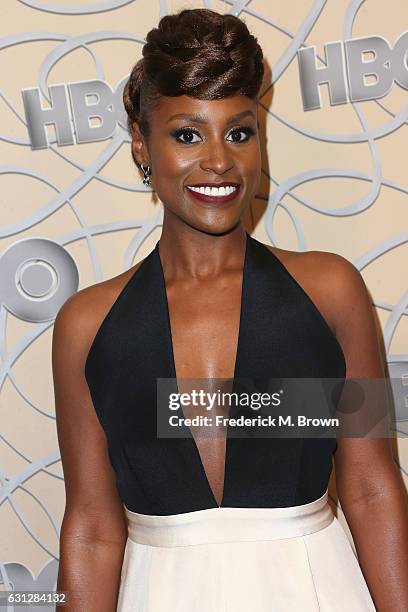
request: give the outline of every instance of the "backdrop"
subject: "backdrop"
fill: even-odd
[[[306,0],[297,2],[258,0],[183,2],[168,0],[10,0],[1,2],[0,15],[1,226],[0,265],[1,436],[0,441],[0,576],[3,589],[55,589],[58,566],[59,531],[65,504],[64,485],[56,432],[51,363],[51,341],[55,315],[65,300],[77,290],[120,273],[147,255],[161,234],[162,206],[141,183],[131,155],[120,94],[130,70],[140,56],[144,36],[163,14],[182,8],[207,7],[241,16],[259,40],[265,52],[267,70],[259,101],[259,114],[263,138],[263,173],[261,187],[245,218],[246,227],[255,238],[288,250],[326,250],[344,256],[361,271],[371,295],[395,401],[395,457],[406,480],[408,467],[408,323],[407,313],[408,187],[406,166],[408,103],[408,4],[402,0]],[[334,473],[330,485],[331,501],[352,542],[336,494]]]

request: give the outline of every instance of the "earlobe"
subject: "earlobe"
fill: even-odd
[[[139,156],[136,156],[135,152],[132,147],[132,155],[134,162],[138,168],[142,171],[143,175],[143,184],[146,186],[151,186],[151,183],[150,178],[152,173],[150,168],[149,163],[142,160],[139,161]]]
[[[135,161],[138,160],[136,163],[140,163],[140,159],[142,150],[143,148],[143,144],[141,140],[137,137],[134,136],[132,139],[131,150],[132,148],[132,154]]]
[[[144,155],[144,149],[143,142],[137,140],[132,140],[132,144],[131,148],[133,160],[138,167],[141,167],[142,165],[147,166],[149,165],[149,160],[146,160],[146,155]]]
[[[146,155],[144,140],[137,123],[132,124],[132,138],[131,147],[132,155],[134,162],[143,173],[143,184],[146,186],[150,186],[150,180],[151,170],[149,166],[149,162]]]
[[[139,153],[132,145],[131,149],[132,157],[135,164],[139,167],[140,167],[141,162]]]
[[[148,167],[150,176],[151,172],[149,165],[149,161],[146,148],[145,142],[139,126],[136,122],[132,124],[132,139],[131,146],[132,156],[135,163],[142,171],[144,175],[144,184],[147,185],[149,184],[149,176],[146,176],[146,171]]]

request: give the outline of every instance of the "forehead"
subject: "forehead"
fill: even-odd
[[[251,111],[256,119],[257,113],[257,101],[242,95],[225,98],[218,100],[202,100],[184,95],[175,97],[161,96],[158,103],[153,112],[156,120],[165,123],[170,121],[174,115],[195,115],[200,116],[205,119],[210,123],[225,123],[234,115]],[[244,118],[250,120],[252,116],[248,115]],[[181,121],[184,117],[178,117]]]

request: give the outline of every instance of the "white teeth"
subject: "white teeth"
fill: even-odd
[[[204,187],[204,186],[199,187],[187,186],[187,188],[191,190],[201,194],[206,195],[213,197],[223,197],[232,193],[238,188],[234,186],[211,187],[209,186]]]

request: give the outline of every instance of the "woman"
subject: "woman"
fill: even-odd
[[[66,302],[56,318],[53,341],[53,360],[58,432],[66,486],[66,508],[61,531],[59,589],[69,591],[69,610],[137,612],[301,611],[408,611],[408,561],[407,502],[401,480],[386,439],[340,439],[248,437],[192,437],[187,425],[175,439],[158,435],[157,379],[219,379],[285,377],[342,378],[374,378],[384,376],[370,302],[360,273],[342,257],[323,252],[297,253],[263,245],[245,232],[241,219],[258,189],[261,167],[256,101],[263,75],[262,51],[244,23],[234,16],[196,9],[165,17],[148,35],[142,58],[133,69],[124,92],[134,160],[142,170],[145,184],[152,184],[164,206],[163,231],[154,249],[143,261],[121,275],[78,292]],[[327,487],[334,453],[339,497],[356,544],[359,563],[342,528],[327,504]]]

